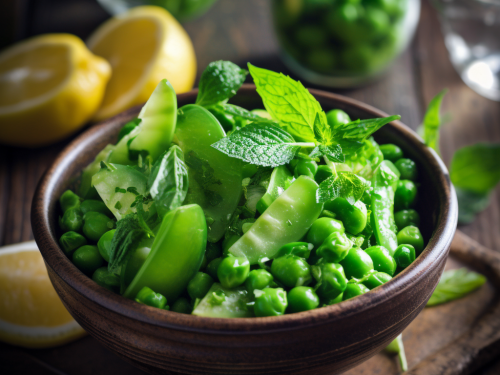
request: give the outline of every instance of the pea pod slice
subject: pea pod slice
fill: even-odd
[[[263,214],[264,212],[272,203],[278,197],[288,188],[293,181],[294,177],[286,166],[282,165],[275,168],[272,173],[267,190],[263,197],[257,203],[256,207],[260,214]]]
[[[118,220],[131,213],[137,210],[131,206],[135,200],[137,195],[145,195],[147,192],[147,178],[140,172],[132,167],[118,164],[108,164],[109,168],[101,168],[92,178],[92,184],[96,189],[102,199],[108,208]]]
[[[254,316],[252,307],[247,305],[251,300],[253,296],[250,295],[244,286],[231,289],[224,289],[220,283],[214,283],[206,295],[201,301],[191,314],[206,317],[229,318],[253,317]]]
[[[372,194],[371,204],[374,234],[378,245],[386,248],[390,253],[392,257],[398,245],[396,225],[394,219],[394,197],[400,175],[399,171],[391,161],[385,160],[376,168],[372,180],[373,193]]]
[[[280,195],[256,221],[248,231],[229,249],[229,253],[235,256],[247,257],[251,264],[257,264],[260,258],[274,258],[282,246],[292,242],[297,242],[304,236],[312,224],[319,216],[324,205],[316,202],[316,191],[318,187],[317,183],[309,177],[300,176],[284,193]]]
[[[204,214],[200,206],[196,205],[186,205],[169,212],[163,219],[155,238],[150,252],[145,261],[132,281],[125,291],[124,296],[128,298],[134,298],[141,289],[146,286],[165,296],[169,302],[175,301],[186,288],[188,283],[199,269],[205,252],[207,237],[207,229]]]
[[[197,105],[186,105],[179,109],[174,141],[180,146],[184,154],[185,162],[188,167],[189,188],[185,203],[195,203],[200,205],[207,216],[214,220],[209,226],[208,237],[209,242],[217,242],[223,235],[229,224],[230,217],[236,208],[242,191],[241,183],[242,179],[242,161],[228,156],[210,146],[225,136],[223,128],[214,116],[206,109]]]

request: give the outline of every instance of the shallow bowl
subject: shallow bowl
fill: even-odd
[[[395,121],[382,128],[375,135],[376,140],[383,143],[395,143],[403,149],[404,154],[417,162],[420,176],[419,202],[418,209],[422,219],[421,230],[427,242],[426,248],[413,264],[387,283],[359,297],[337,304],[309,311],[277,317],[226,319],[192,316],[152,308],[124,298],[98,285],[76,268],[59,247],[57,233],[58,199],[62,192],[74,183],[82,169],[91,162],[97,153],[109,143],[116,141],[119,130],[127,122],[138,115],[140,107],[136,107],[89,129],[78,137],[64,149],[40,181],[32,205],[32,225],[35,238],[45,260],[48,272],[54,287],[71,314],[89,334],[125,360],[144,370],[155,373],[230,374],[288,374],[293,373],[336,374],[355,366],[378,352],[396,337],[422,310],[437,284],[443,270],[457,221],[457,204],[454,190],[443,162],[416,134],[401,122]],[[325,111],[335,108],[343,109],[353,118],[369,118],[388,116],[380,110],[349,98],[317,90],[311,90]],[[244,85],[232,102],[249,109],[262,108],[262,103],[253,85]],[[178,96],[178,107],[195,101],[197,89]]]

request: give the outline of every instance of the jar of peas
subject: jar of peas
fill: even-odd
[[[273,0],[272,5],[275,29],[280,43],[285,64],[295,73],[311,83],[334,87],[353,87],[367,82],[383,73],[394,59],[407,47],[416,29],[420,12],[420,0]]]

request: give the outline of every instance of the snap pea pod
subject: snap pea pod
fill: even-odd
[[[119,220],[128,214],[136,211],[136,207],[131,207],[137,196],[138,195],[145,195],[147,192],[147,178],[140,172],[132,167],[118,164],[107,164],[109,168],[101,168],[92,178],[93,185],[108,208],[118,220]]]
[[[282,165],[275,168],[272,172],[268,187],[265,194],[257,203],[256,207],[260,214],[263,214],[264,212],[274,201],[279,196],[288,188],[293,181],[294,177],[286,166]]]
[[[174,140],[181,148],[184,154],[185,162],[188,167],[189,189],[184,204],[194,203],[201,206],[206,216],[214,220],[209,226],[208,237],[209,242],[216,242],[222,237],[230,222],[230,217],[236,208],[242,192],[242,161],[228,156],[210,146],[226,135],[222,127],[215,117],[206,109],[197,105],[186,105],[179,109],[177,124]]]
[[[391,161],[385,160],[376,168],[372,180],[373,193],[372,194],[371,204],[374,234],[378,245],[385,247],[389,252],[392,257],[398,245],[397,235],[397,228],[394,219],[394,198],[400,176],[400,172]]]
[[[297,242],[304,236],[313,223],[319,216],[324,205],[316,202],[316,191],[318,187],[317,183],[309,177],[301,176],[283,193],[279,196],[255,222],[248,231],[229,248],[228,253],[238,257],[246,257],[251,264],[257,264],[259,259],[266,258],[273,259],[281,247],[291,242]]]
[[[209,317],[226,318],[231,318],[254,317],[253,308],[247,305],[253,298],[244,286],[242,286],[232,289],[224,289],[220,283],[214,283],[206,295],[196,307],[192,313],[194,315]]]
[[[206,247],[207,233],[205,217],[201,207],[197,205],[186,205],[173,210],[166,214],[156,235],[149,254],[123,295],[127,298],[134,298],[143,287],[147,286],[166,297],[168,301],[175,301],[186,288],[189,282],[200,268]]]

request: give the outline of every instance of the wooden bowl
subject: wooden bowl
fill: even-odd
[[[58,213],[58,199],[62,192],[75,181],[81,171],[106,144],[116,141],[121,126],[138,115],[140,108],[136,107],[91,128],[77,138],[64,149],[40,181],[32,205],[32,225],[35,238],[45,260],[49,275],[54,287],[71,314],[89,334],[127,361],[142,369],[153,373],[242,374],[339,373],[357,365],[382,349],[398,335],[423,309],[437,284],[444,267],[457,222],[457,201],[446,168],[434,151],[426,147],[414,132],[398,121],[389,124],[376,133],[378,142],[390,142],[399,145],[406,155],[417,162],[420,176],[419,209],[422,220],[421,231],[428,242],[424,251],[412,265],[389,282],[359,297],[337,304],[309,311],[277,317],[226,319],[192,316],[152,308],[124,298],[98,285],[76,268],[59,247],[56,226]],[[325,111],[335,108],[344,110],[353,118],[369,118],[388,116],[381,111],[352,99],[318,90],[311,90]],[[232,102],[250,109],[263,107],[254,85],[244,85]],[[178,96],[178,107],[195,101],[197,90]]]

